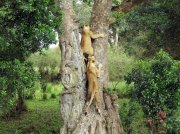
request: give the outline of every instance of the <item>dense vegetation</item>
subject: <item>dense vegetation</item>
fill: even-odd
[[[41,83],[42,81],[47,82],[56,82],[60,81],[60,68],[61,62],[60,64],[61,59],[60,54],[60,49],[57,45],[55,48],[51,48],[40,53],[40,52],[35,53],[30,56],[27,60],[30,62],[32,62],[35,69],[39,74],[41,77]]]
[[[128,13],[115,13],[112,15],[116,18],[116,22],[111,26],[114,31],[117,27],[119,30],[118,32],[120,40],[120,44],[124,46],[129,54],[134,54],[138,56],[148,57],[153,55],[157,52],[162,48],[166,50],[168,52],[176,59],[180,59],[180,55],[179,54],[180,48],[179,46],[180,42],[179,37],[180,39],[180,8],[179,10],[180,5],[179,0],[153,0],[155,1],[148,2],[141,5],[135,8],[135,9]]]
[[[110,42],[111,45],[116,47],[109,52],[113,55],[109,60],[110,64],[110,80],[113,80],[109,92],[120,94],[128,94],[132,99],[120,99],[119,102],[120,107],[119,112],[122,119],[124,128],[127,133],[144,133],[151,132],[155,133],[167,130],[168,133],[178,133],[180,125],[179,118],[180,115],[178,114],[180,93],[179,94],[180,85],[179,76],[180,72],[179,61],[180,57],[179,53],[180,49],[179,45],[180,17],[179,0],[168,1],[170,0],[156,0],[138,5],[131,11],[127,13],[119,13],[115,12],[112,16],[116,17],[116,22],[111,25],[110,27],[113,32],[112,36],[115,41],[115,33],[117,33],[119,38],[119,46],[125,50],[117,52],[117,47]],[[166,118],[161,121],[160,112],[166,112]],[[119,4],[121,1],[115,1],[115,5]],[[125,75],[126,84],[123,80]],[[112,64],[114,60],[116,64]],[[125,53],[126,57],[123,57]],[[132,83],[129,86],[128,83]]]
[[[154,126],[155,130],[153,130],[154,133],[158,131],[159,127],[161,126],[165,127],[163,123],[166,123],[167,123],[168,128],[173,128],[173,130],[173,132],[177,132],[177,128],[179,128],[180,122],[179,124],[178,120],[173,120],[173,124],[171,120],[175,118],[175,113],[178,112],[178,108],[180,99],[180,91],[179,93],[180,85],[180,78],[179,74],[180,70],[180,62],[178,61],[173,60],[169,55],[161,50],[160,52],[156,54],[154,58],[150,61],[139,61],[132,71],[126,78],[126,81],[129,83],[133,82],[134,86],[131,92],[131,98],[137,100],[142,106],[144,112],[147,118],[152,119],[152,125]],[[159,118],[159,112],[161,111],[166,112],[168,118],[167,122],[166,121],[165,119],[161,121],[165,121],[160,123]],[[177,125],[173,127],[174,124],[176,124]]]
[[[22,134],[37,133],[46,134],[55,133],[59,133],[60,127],[62,126],[63,122],[60,114],[59,113],[59,97],[55,98],[57,99],[49,99],[44,101],[40,100],[27,100],[26,103],[29,109],[27,113],[23,114],[18,118],[13,119],[6,121],[8,120],[0,120],[0,133],[3,134]],[[1,114],[1,110],[0,112]]]
[[[49,44],[56,42],[55,35],[54,31],[61,22],[61,11],[56,11],[55,4],[54,0],[38,1],[40,0],[19,1],[21,0],[9,1],[4,0],[0,2],[0,30],[1,28],[0,37],[0,63],[1,61],[0,68],[1,78],[0,85],[0,96],[1,96],[0,100],[7,105],[1,105],[3,109],[7,108],[9,110],[4,110],[4,114],[10,116],[9,113],[12,109],[16,108],[18,115],[22,111],[27,109],[23,101],[23,90],[32,87],[34,82],[37,78],[34,70],[31,63],[30,65],[26,60],[29,55],[34,52],[42,50],[43,48],[47,48]],[[8,99],[2,99],[6,97]]]
[[[115,13],[111,14],[117,19],[114,23],[110,25],[113,40],[115,40],[115,34],[119,34],[118,47],[111,43],[108,49],[108,55],[110,86],[106,91],[112,94],[116,94],[120,97],[117,101],[119,105],[119,113],[124,129],[126,133],[145,133],[165,131],[176,134],[180,131],[180,115],[178,111],[180,98],[180,54],[180,5],[179,0],[154,0],[137,6],[128,13]],[[59,47],[47,49],[49,45],[56,42],[56,38],[55,30],[60,30],[56,27],[61,23],[61,12],[56,10],[54,0],[47,0],[41,1],[35,0],[21,1],[17,0],[13,1],[6,1],[4,0],[0,2],[0,66],[0,116],[2,117],[0,123],[0,133],[58,133],[62,123],[59,113],[59,95],[63,88],[60,82],[60,51]],[[76,19],[80,25],[89,23],[90,13],[92,6],[92,0],[79,0],[84,3],[78,3],[74,2],[74,6],[76,14]],[[121,0],[114,0],[113,6],[121,3]],[[166,117],[162,118],[159,112],[166,112]],[[19,116],[15,114],[22,113],[21,109],[27,112]],[[27,104],[24,103],[24,99]]]

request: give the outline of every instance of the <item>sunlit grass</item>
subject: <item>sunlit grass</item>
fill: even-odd
[[[45,92],[47,96],[47,99],[51,98],[51,94],[55,94],[56,96],[60,96],[58,95],[62,92],[63,88],[62,84],[61,83],[55,84],[51,83],[47,83],[46,90]],[[37,90],[36,91],[34,97],[35,99],[42,100],[43,94],[42,89],[40,88]],[[39,84],[38,82],[37,84]]]
[[[50,99],[46,101],[36,100],[27,100],[26,103],[29,109],[27,113],[23,113],[19,118],[13,119],[7,120],[9,121],[3,120],[1,118],[0,125],[0,134],[11,134],[20,133],[24,134],[29,133],[41,133],[45,134],[54,133],[59,133],[60,128],[62,125],[62,119],[60,115],[59,98],[55,99]]]
[[[133,85],[133,84],[128,85],[130,84],[128,84],[124,81],[112,81],[114,82],[110,82],[110,84],[108,90],[110,93],[125,94],[128,94],[131,89]]]
[[[38,134],[49,134],[56,133],[56,134],[60,132],[60,127],[61,127],[63,123],[62,119],[60,115],[60,108],[59,99],[59,95],[62,89],[62,88],[61,84],[54,84],[48,83],[51,88],[51,89],[48,94],[48,99],[46,100],[42,100],[42,93],[40,89],[37,90],[35,95],[34,99],[30,100],[25,100],[26,103],[28,107],[28,112],[24,113],[19,117],[17,118],[13,118],[9,120],[0,119],[0,134],[31,134],[29,133]],[[53,92],[56,96],[56,98],[51,99],[50,97]],[[1,109],[0,111],[0,115],[2,115]]]

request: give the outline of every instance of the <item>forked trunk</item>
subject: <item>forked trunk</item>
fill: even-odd
[[[62,83],[64,87],[64,90],[61,97],[61,113],[64,121],[64,125],[61,130],[61,134],[124,134],[123,130],[118,113],[117,106],[114,101],[117,97],[113,97],[107,94],[108,93],[103,93],[103,88],[107,87],[108,81],[108,70],[107,53],[108,35],[108,31],[109,23],[108,18],[111,10],[112,0],[94,0],[94,5],[91,20],[91,30],[96,33],[102,33],[106,34],[106,37],[97,39],[93,42],[95,53],[96,60],[103,65],[101,76],[98,81],[100,98],[100,106],[102,117],[96,110],[94,102],[85,115],[85,110],[87,106],[85,103],[87,101],[86,99],[87,89],[86,85],[87,77],[86,79],[85,69],[79,43],[75,34],[78,30],[74,23],[73,19],[74,14],[73,9],[73,0],[61,0],[60,2],[57,0],[58,3],[62,10],[64,14],[64,21],[61,27],[63,30],[63,34],[59,35],[60,44],[62,60]]]

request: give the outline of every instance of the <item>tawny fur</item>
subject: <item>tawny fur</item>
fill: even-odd
[[[90,98],[90,100],[86,110],[87,112],[87,110],[91,104],[93,100],[94,99],[95,99],[96,105],[96,107],[99,113],[100,113],[100,107],[99,109],[100,103],[99,97],[98,84],[98,79],[96,78],[100,77],[100,71],[102,67],[102,65],[101,63],[97,69],[95,65],[95,60],[94,56],[89,56],[88,59],[87,71],[88,85],[88,98]]]
[[[90,27],[89,26],[85,26],[84,24],[82,32],[81,45],[82,53],[85,54],[83,53],[90,55],[91,56],[95,53],[93,51],[91,39],[96,39],[97,38],[104,37],[104,34],[94,34],[91,30],[90,32]]]

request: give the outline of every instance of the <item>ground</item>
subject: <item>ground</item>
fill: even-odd
[[[51,99],[43,101],[41,100],[30,100],[26,101],[29,111],[26,113],[25,113],[18,118],[7,121],[1,119],[0,122],[0,134],[25,134],[29,133],[48,134],[54,133],[54,134],[59,132],[62,122],[63,124],[62,119],[61,120],[59,109],[60,111],[59,104],[59,97],[55,98],[57,99]]]

